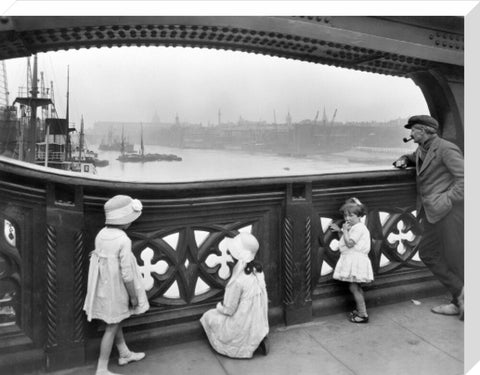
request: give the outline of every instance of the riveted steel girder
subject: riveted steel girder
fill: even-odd
[[[463,77],[464,53],[463,17],[382,17],[336,16],[332,17],[294,16],[290,17],[242,16],[95,16],[88,17],[71,16],[5,17],[0,19],[0,60],[31,55],[40,52],[97,47],[128,46],[156,46],[195,47],[241,51],[300,60],[375,73],[406,77],[414,73],[434,69],[452,77]]]

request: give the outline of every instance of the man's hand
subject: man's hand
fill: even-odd
[[[400,158],[393,163],[394,167],[398,168],[403,169],[407,167],[407,162],[405,158]]]

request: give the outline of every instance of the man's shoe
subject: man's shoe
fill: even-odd
[[[434,307],[431,310],[433,313],[445,315],[458,315],[460,312],[459,307],[452,303],[448,304],[445,304]]]
[[[459,319],[463,321],[464,319],[464,287],[463,287],[461,292],[458,298],[457,298],[459,310]]]
[[[118,359],[118,364],[121,365],[125,365],[131,362],[138,361],[142,360],[145,356],[145,353],[141,352],[128,352],[130,353],[126,356],[120,356]]]

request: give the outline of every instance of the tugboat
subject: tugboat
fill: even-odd
[[[123,146],[124,139],[123,132],[122,128],[122,154],[116,159],[122,162],[141,162],[141,163],[153,161],[182,161],[182,158],[176,155],[172,154],[167,154],[151,153],[145,154],[144,150],[143,133],[143,124],[141,124],[141,129],[140,150],[138,153],[130,152],[125,152]]]
[[[98,155],[96,152],[92,151],[87,148],[85,140],[84,125],[84,120],[82,114],[81,121],[81,126],[79,135],[78,144],[73,150],[72,155],[72,161],[75,163],[81,162],[92,163],[96,167],[104,167],[109,165],[109,160],[104,160],[98,159]]]

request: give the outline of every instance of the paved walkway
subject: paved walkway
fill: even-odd
[[[420,304],[415,304],[411,301],[369,309],[370,324],[354,324],[347,321],[344,313],[315,319],[310,323],[288,327],[280,326],[271,328],[270,336],[271,350],[268,356],[256,355],[251,360],[235,360],[216,354],[210,347],[206,339],[166,347],[154,348],[147,351],[147,357],[142,361],[124,366],[118,366],[115,359],[111,360],[110,370],[120,374],[155,375],[159,374],[180,375],[186,374],[233,375],[258,375],[262,374],[289,375],[330,375],[459,375],[463,374],[464,342],[464,324],[456,317],[436,315],[430,312],[430,308],[440,303],[449,302],[446,296],[419,299]],[[83,367],[51,373],[53,375],[89,375],[95,373],[95,363]]]

